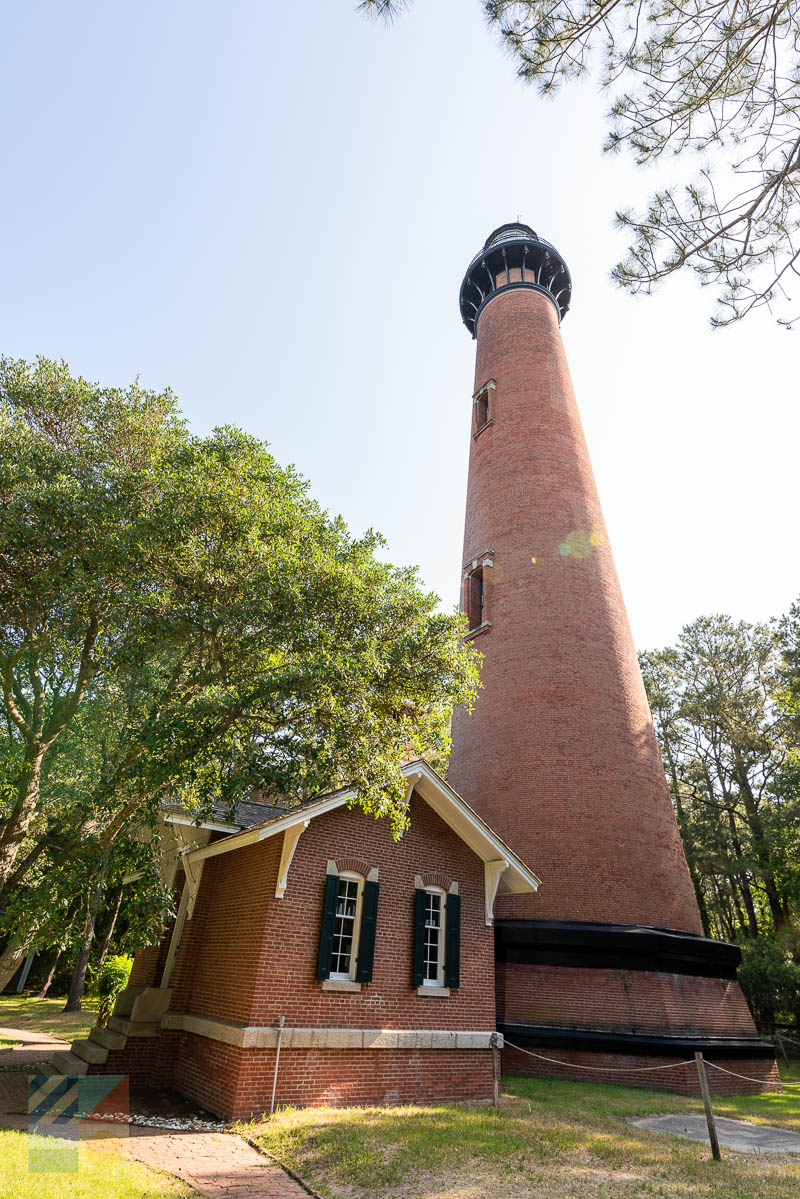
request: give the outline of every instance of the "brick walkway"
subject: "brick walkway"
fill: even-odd
[[[21,1042],[12,1048],[0,1050],[0,1071],[24,1070],[36,1063],[47,1061],[57,1052],[69,1049],[70,1044],[49,1034],[40,1034],[31,1031],[2,1026],[0,1030],[0,1037]]]
[[[183,1132],[129,1125],[127,1137],[114,1138],[115,1146],[128,1153],[146,1166],[162,1170],[180,1178],[206,1199],[309,1199],[309,1192],[280,1168],[248,1145],[241,1138],[221,1132]],[[0,1127],[27,1130],[27,1077],[34,1062],[41,1063],[58,1050],[69,1047],[53,1038],[21,1030],[3,1029],[5,1035],[24,1042],[18,1048],[0,1053]],[[94,1125],[88,1135],[111,1134],[113,1126]],[[97,1145],[109,1147],[109,1140],[101,1140]],[[87,1147],[93,1143],[82,1141]]]
[[[237,1137],[223,1133],[159,1133],[149,1129],[130,1126],[130,1137],[124,1146],[129,1153],[146,1166],[158,1168],[179,1177],[208,1199],[309,1199],[309,1192],[282,1170]]]

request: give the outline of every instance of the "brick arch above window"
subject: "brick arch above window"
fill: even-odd
[[[427,887],[438,887],[448,893],[458,893],[458,883],[454,880],[440,872],[436,871],[430,871],[415,875],[415,886],[420,889]]]
[[[352,873],[360,875],[366,880],[373,881],[378,881],[379,873],[377,866],[372,866],[365,860],[350,856],[342,856],[335,860],[329,860],[327,873],[332,874]]]

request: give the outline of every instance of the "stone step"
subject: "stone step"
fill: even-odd
[[[72,1042],[71,1053],[89,1064],[102,1064],[106,1062],[108,1055],[108,1050],[104,1047],[90,1040],[79,1039]]]
[[[150,988],[143,985],[134,985],[127,987],[117,996],[114,1007],[114,1015],[124,1017],[130,1015],[133,1006],[136,1000]]]
[[[89,1063],[81,1058],[77,1056],[70,1051],[63,1051],[53,1055],[50,1063],[56,1072],[65,1075],[84,1075],[88,1073]]]
[[[130,1011],[130,1020],[139,1023],[160,1023],[161,1018],[168,1009],[172,992],[170,988],[149,987],[136,997]]]
[[[127,1037],[148,1037],[159,1036],[161,1029],[161,1021],[143,1022],[133,1021],[126,1018],[112,1016],[108,1022],[108,1027],[111,1031],[119,1033]]]
[[[101,1028],[96,1027],[91,1029],[89,1036],[89,1040],[102,1047],[108,1050],[124,1049],[127,1039],[123,1033],[105,1027]]]
[[[110,1031],[127,1037],[132,1024],[131,1020],[127,1017],[112,1016],[108,1019],[107,1028]]]

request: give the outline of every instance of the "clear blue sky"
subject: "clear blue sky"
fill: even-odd
[[[66,358],[76,372],[108,382],[173,387],[196,431],[234,421],[269,441],[276,456],[309,476],[315,496],[360,531],[371,525],[385,533],[393,561],[419,564],[425,582],[451,605],[458,593],[474,347],[458,316],[457,291],[466,264],[493,227],[520,216],[558,246],[571,267],[575,293],[564,336],[635,638],[642,649],[672,641],[683,623],[708,610],[759,620],[782,611],[800,590],[797,566],[798,340],[763,315],[723,333],[707,328],[710,298],[690,280],[669,283],[654,299],[632,299],[615,291],[607,274],[625,246],[611,225],[615,207],[638,203],[655,178],[601,152],[605,100],[590,84],[547,103],[518,82],[472,0],[419,0],[391,29],[367,21],[345,0],[270,5],[262,0],[68,4],[31,0],[5,9],[0,51],[4,165],[0,204],[4,244],[0,293],[0,352]]]

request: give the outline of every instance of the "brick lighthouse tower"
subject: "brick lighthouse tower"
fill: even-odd
[[[705,938],[669,795],[559,332],[572,295],[569,270],[557,250],[526,225],[516,223],[495,229],[469,266],[460,291],[461,317],[477,342],[463,562],[462,598],[472,639],[483,654],[482,689],[473,713],[455,713],[449,782],[537,872],[542,885],[534,897],[498,899],[496,906],[498,1020],[509,1041],[568,1062],[618,1071],[618,1081],[691,1089],[694,1078],[684,1068],[634,1075],[630,1067],[687,1059],[699,1048],[712,1061],[762,1080],[777,1079],[772,1047],[760,1041],[736,978],[739,948]],[[507,1050],[509,1067],[534,1073],[561,1072],[559,1068]],[[712,1070],[717,1089],[747,1089],[747,1084]]]

